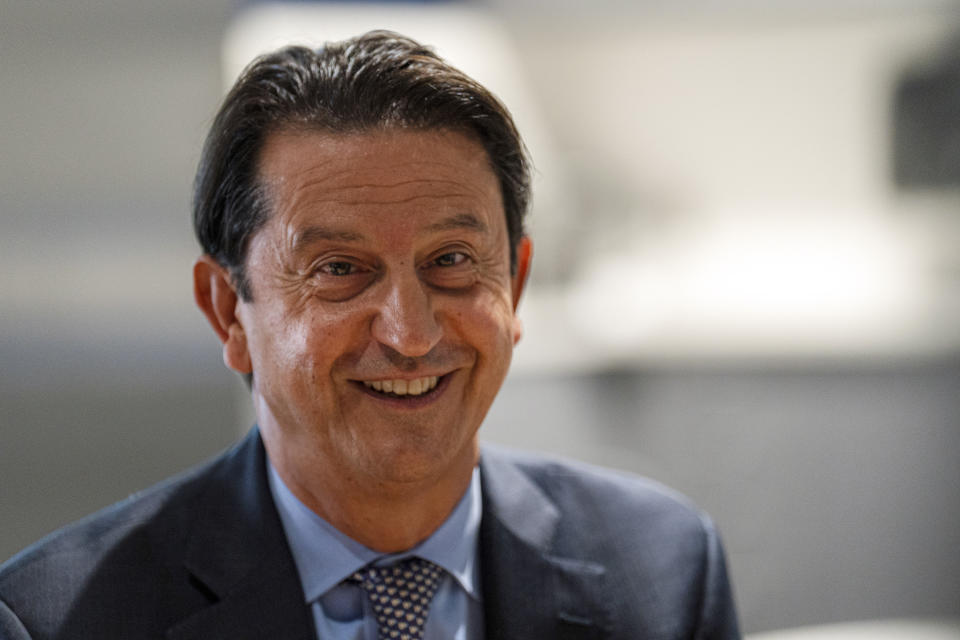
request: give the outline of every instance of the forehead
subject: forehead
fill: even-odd
[[[479,142],[462,133],[440,130],[387,129],[370,132],[342,134],[305,130],[285,130],[269,135],[260,154],[259,177],[267,192],[273,221],[296,225],[299,218],[326,214],[346,218],[383,215],[392,212],[408,214],[442,210],[449,214],[466,212],[504,219],[501,193],[486,152]]]

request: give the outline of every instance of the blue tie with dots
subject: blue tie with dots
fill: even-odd
[[[365,567],[351,576],[351,580],[357,582],[368,594],[377,620],[379,640],[422,640],[429,607],[442,575],[442,568],[424,559],[412,557],[391,566],[381,567]]]

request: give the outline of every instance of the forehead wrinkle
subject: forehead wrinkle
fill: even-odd
[[[350,176],[354,174],[355,170],[348,168],[338,168],[342,165],[331,160],[323,163],[318,166],[313,166],[300,170],[297,176],[291,176],[289,179],[292,186],[298,190],[311,189],[316,187],[333,189],[334,190],[344,188],[339,186],[327,187],[326,183],[335,182],[344,176]],[[339,167],[333,170],[332,166]],[[295,180],[299,177],[299,181]]]
[[[321,200],[349,197],[350,192],[356,192],[386,190],[401,189],[408,186],[425,184],[435,188],[441,188],[445,187],[449,190],[442,193],[432,194],[421,194],[422,197],[436,198],[475,197],[482,195],[484,191],[483,186],[466,183],[458,180],[427,177],[417,178],[392,182],[361,182],[357,184],[348,184],[327,186],[322,183],[331,181],[333,177],[329,179],[322,179],[303,183],[301,189],[306,190],[315,187],[319,187],[328,191],[327,197]],[[416,198],[406,198],[395,202],[407,202]],[[344,174],[353,174],[349,171]]]
[[[482,192],[482,188],[464,184],[455,180],[441,180],[425,178],[408,180],[391,183],[369,183],[331,187],[319,184],[324,180],[319,180],[303,184],[292,197],[287,209],[297,210],[307,206],[314,207],[320,205],[331,204],[338,206],[385,205],[402,205],[421,200],[453,200],[460,199],[471,200],[477,198]],[[457,188],[438,193],[415,193],[407,197],[391,197],[385,193],[377,193],[423,183],[438,186],[448,185]],[[485,226],[476,217],[473,223],[464,222],[448,225],[448,229],[470,227],[479,231],[485,230]],[[310,193],[310,187],[320,186],[322,193]]]
[[[341,198],[335,200],[336,203],[349,206],[358,205],[397,205],[406,204],[421,200],[448,200],[452,196],[444,195],[431,195],[419,194],[405,198],[392,198],[380,200],[369,198],[363,198],[355,200],[349,200]]]

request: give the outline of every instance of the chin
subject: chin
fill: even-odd
[[[375,474],[384,482],[400,483],[407,484],[439,481],[451,475],[461,473],[466,476],[471,472],[476,460],[476,446],[472,441],[457,446],[449,442],[442,443],[430,442],[414,437],[408,437],[380,452],[371,466]]]

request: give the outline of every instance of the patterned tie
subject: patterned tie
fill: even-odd
[[[379,567],[368,566],[352,575],[351,580],[359,583],[369,596],[377,619],[379,640],[422,640],[429,606],[442,576],[442,568],[422,558],[410,557],[393,566]]]

